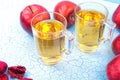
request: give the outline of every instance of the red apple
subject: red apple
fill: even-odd
[[[118,55],[110,61],[107,65],[106,72],[108,79],[109,80],[120,80],[120,55]]]
[[[7,74],[1,74],[0,76],[0,80],[9,80]]]
[[[120,30],[120,5],[119,5],[113,14],[112,18],[113,22],[115,22],[117,26],[115,27]]]
[[[32,35],[32,31],[30,23],[31,23],[31,19],[37,14],[42,12],[46,12],[47,11],[43,6],[36,4],[32,4],[27,6],[21,11],[20,16],[20,22],[24,30],[30,34],[31,35]]]
[[[116,55],[120,54],[120,35],[119,35],[113,40],[112,45],[112,49],[115,55]]]
[[[74,23],[74,17],[75,19],[74,15],[75,17],[74,10],[76,6],[76,4],[70,1],[62,1],[60,2],[55,6],[54,11],[55,12],[57,12],[63,15],[67,20],[67,27],[69,27],[73,25]],[[58,18],[59,21],[59,17],[55,17]]]
[[[47,12],[43,12],[39,14],[33,17],[35,18],[31,20],[31,26],[33,26],[37,23],[43,20],[50,19],[50,14]]]
[[[0,75],[4,73],[7,69],[8,66],[7,63],[3,62],[5,61],[0,61]]]

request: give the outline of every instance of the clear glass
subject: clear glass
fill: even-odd
[[[75,9],[75,29],[76,43],[81,52],[88,53],[90,53],[96,51],[102,41],[110,41],[112,36],[113,31],[115,27],[115,24],[107,19],[108,15],[108,9],[103,5],[99,3],[95,2],[86,2],[79,4]]]
[[[65,52],[66,53],[71,53],[71,48],[73,44],[72,43],[74,39],[72,35],[69,31],[66,30],[67,21],[66,21],[65,17],[60,14],[56,12],[43,12],[38,14],[32,19],[31,23],[33,35],[35,42],[36,46],[39,56],[44,64],[49,66],[57,64],[61,59]],[[67,45],[67,49],[66,47]]]

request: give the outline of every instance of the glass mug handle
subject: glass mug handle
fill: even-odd
[[[67,39],[66,40],[67,45],[66,46],[66,52],[64,53],[68,54],[71,54],[72,52],[74,41],[74,37],[72,33],[70,31],[66,30],[65,29],[64,34]]]
[[[104,41],[108,41],[112,40],[111,37],[112,39],[113,32],[116,26],[117,25],[113,22],[109,20],[108,19],[105,23],[105,26],[110,29],[109,30],[107,37]]]

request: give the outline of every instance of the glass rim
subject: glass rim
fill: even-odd
[[[106,15],[103,13],[105,15],[105,19],[101,19],[101,20],[96,20],[101,22],[105,21],[107,19],[109,12],[107,8],[105,5],[101,4],[100,2],[96,2],[96,1],[89,1],[89,2],[87,1],[87,2],[83,2],[78,4],[77,6],[75,7],[74,12],[76,17],[76,16],[81,19],[84,20],[83,18],[77,15],[77,8],[79,8],[80,7],[80,5],[83,5],[83,4],[90,4],[90,5],[93,5],[93,4],[98,4],[99,6],[102,6],[106,10]],[[88,22],[95,22],[94,20],[85,20],[85,21],[88,21]],[[101,12],[101,11],[98,11]],[[91,3],[91,4],[90,3]],[[89,10],[89,9],[88,9]]]
[[[45,12],[41,12],[37,14],[31,19],[30,24],[30,25],[32,29],[32,33],[33,31],[33,30],[37,32],[37,33],[50,34],[56,34],[61,33],[66,30],[67,26],[67,21],[65,17],[61,14],[57,12],[47,11],[43,11]],[[36,29],[35,28],[32,22],[34,19],[36,17],[41,14],[45,14],[43,13],[47,13],[50,14],[48,15],[53,14],[54,17],[54,13],[59,15],[65,20],[64,27],[62,30],[55,32],[50,32],[44,33]],[[56,20],[62,23],[63,24],[62,22],[56,19],[45,19],[48,20]],[[51,17],[51,16],[50,15],[50,17]],[[44,20],[43,19],[43,21],[44,21]],[[39,20],[39,22],[40,22],[40,21]],[[37,23],[36,22],[36,24],[37,24]]]

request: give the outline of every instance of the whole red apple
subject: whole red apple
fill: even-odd
[[[120,5],[119,5],[113,14],[112,18],[113,22],[115,22],[117,26],[115,27],[120,30]]]
[[[7,63],[3,62],[5,61],[0,61],[0,75],[4,73],[7,69],[8,66]]]
[[[108,79],[109,80],[120,80],[120,55],[116,55],[118,56],[114,56],[116,57],[112,59],[107,65],[106,72]]]
[[[119,35],[113,40],[112,45],[112,49],[115,55],[116,55],[120,54],[120,35]]]
[[[57,12],[63,15],[67,20],[67,27],[69,27],[73,25],[74,23],[74,17],[75,19],[74,15],[75,17],[74,10],[76,6],[76,4],[70,1],[62,1],[60,2],[55,6],[54,11],[55,12]],[[59,21],[59,17],[55,17],[58,18]]]
[[[20,16],[20,22],[24,30],[30,34],[31,35],[32,35],[32,31],[30,23],[31,23],[31,19],[37,14],[42,12],[46,12],[47,11],[43,6],[36,4],[32,4],[27,6],[21,11]]]

